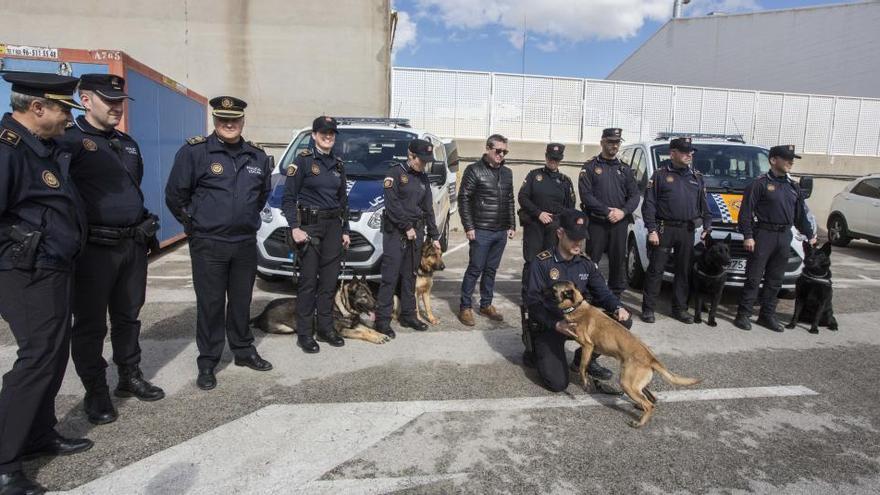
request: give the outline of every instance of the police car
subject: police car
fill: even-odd
[[[372,280],[379,280],[382,249],[381,219],[384,207],[382,182],[388,169],[395,164],[406,161],[408,143],[418,137],[434,144],[434,161],[427,170],[433,196],[435,217],[441,236],[441,245],[444,252],[448,246],[449,219],[456,209],[456,175],[458,164],[457,148],[454,141],[444,141],[436,136],[411,128],[407,119],[357,118],[339,117],[334,153],[343,160],[347,178],[351,245],[348,249],[340,279],[363,275]],[[305,128],[297,132],[286,150],[272,177],[272,191],[261,214],[262,224],[257,234],[258,256],[258,275],[265,280],[275,280],[292,277],[295,269],[294,256],[286,241],[289,231],[287,222],[281,211],[285,176],[281,174],[300,152],[312,146],[311,129]]]
[[[743,235],[736,230],[744,189],[754,179],[769,170],[769,151],[765,148],[746,143],[740,135],[676,133],[659,133],[656,140],[631,144],[623,147],[620,153],[621,159],[632,167],[642,196],[642,202],[633,214],[634,222],[630,225],[627,242],[626,273],[629,285],[637,290],[642,288],[648,264],[647,243],[647,233],[641,211],[645,190],[650,179],[659,164],[669,158],[669,140],[676,137],[691,137],[696,151],[693,157],[692,167],[703,174],[707,192],[707,200],[712,216],[712,238],[720,240],[731,234],[731,259],[728,269],[727,286],[743,287],[745,280],[745,267],[748,254],[743,246]],[[782,288],[788,290],[782,296],[790,296],[802,267],[804,238],[792,227],[794,234],[785,271]],[[805,197],[809,197],[812,191],[812,177],[804,176],[799,181]],[[673,257],[670,257],[664,273],[664,280],[671,280]],[[701,250],[700,237],[701,227],[695,231],[694,243],[698,244],[696,254]],[[814,216],[808,212],[809,221],[816,232],[816,221]]]

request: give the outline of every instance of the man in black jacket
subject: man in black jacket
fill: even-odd
[[[480,313],[494,321],[502,321],[503,317],[492,304],[495,275],[508,239],[513,237],[515,230],[515,206],[511,170],[503,164],[508,151],[507,138],[496,133],[487,139],[485,153],[480,160],[470,165],[464,172],[458,197],[460,217],[470,245],[469,262],[462,283],[458,319],[468,327],[475,324],[472,306],[472,293],[480,277]]]

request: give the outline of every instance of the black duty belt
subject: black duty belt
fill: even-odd
[[[659,222],[660,226],[664,227],[681,228],[687,228],[691,226],[693,221],[683,220],[670,220],[660,219]]]
[[[118,227],[94,225],[89,225],[89,235],[97,237],[109,237],[119,239],[134,237],[137,226],[122,227]]]
[[[777,224],[765,222],[758,222],[755,224],[755,228],[768,231],[777,232],[785,232],[791,229],[791,225],[785,224]]]
[[[300,216],[300,223],[304,225],[308,225],[320,220],[337,219],[335,220],[341,219],[342,212],[343,210],[339,208],[332,209],[302,208],[298,208]]]

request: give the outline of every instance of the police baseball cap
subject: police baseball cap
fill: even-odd
[[[605,139],[609,141],[623,141],[622,136],[622,128],[605,128],[602,133],[602,139]]]
[[[338,132],[337,129],[338,124],[336,120],[329,116],[320,116],[313,121],[312,128],[312,132],[320,132],[329,131]]]
[[[694,152],[698,150],[692,146],[692,139],[689,137],[678,137],[680,138],[675,138],[670,141],[670,149],[674,149],[685,153]]]
[[[245,101],[235,97],[229,96],[218,96],[209,100],[209,103],[212,108],[212,115],[216,117],[230,119],[235,119],[243,117],[245,113],[244,110],[248,105]]]
[[[588,238],[587,219],[586,213],[573,209],[565,209],[560,216],[560,227],[564,230],[567,237],[572,240],[579,241]]]
[[[801,159],[801,156],[795,154],[795,145],[778,145],[770,148],[769,154],[769,158],[778,157],[788,160]]]
[[[6,81],[11,83],[11,91],[17,93],[49,100],[76,109],[85,110],[73,97],[79,78],[46,73],[28,72],[5,72],[2,77]]]
[[[546,158],[553,160],[561,160],[564,158],[564,154],[565,146],[559,143],[549,143],[546,148],[546,152],[545,154]]]
[[[434,147],[429,141],[420,139],[413,139],[408,146],[408,150],[425,163],[433,161],[434,157]]]
[[[120,76],[109,74],[91,74],[84,74],[80,77],[79,86],[79,90],[84,90],[93,91],[104,99],[113,100],[126,99],[134,99],[125,93],[125,79]]]

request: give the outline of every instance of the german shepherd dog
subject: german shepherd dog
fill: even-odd
[[[796,283],[796,296],[794,313],[791,320],[785,328],[794,329],[798,321],[812,323],[808,333],[818,334],[818,326],[827,326],[829,330],[838,331],[838,324],[833,314],[832,300],[833,292],[830,265],[831,244],[827,241],[821,248],[816,249],[806,242],[803,244],[805,256],[803,270]]]
[[[721,300],[727,276],[727,268],[731,258],[729,245],[731,233],[722,241],[715,241],[708,235],[704,241],[705,249],[696,260],[692,268],[691,277],[691,295],[695,308],[694,323],[702,323],[701,314],[706,300],[711,304],[708,313],[707,325],[713,327],[717,326],[716,319],[717,308]]]
[[[376,300],[364,277],[341,282],[334,298],[333,317],[335,330],[344,338],[364,340],[376,344],[383,344],[390,341],[389,337],[368,327],[365,323],[373,318],[376,307]],[[271,301],[261,313],[250,321],[252,325],[267,333],[290,334],[296,332],[292,324],[295,320],[296,298],[281,298]]]
[[[416,269],[415,294],[417,316],[419,320],[436,326],[440,320],[433,313],[431,305],[431,295],[433,284],[433,274],[437,271],[441,271],[445,269],[445,265],[442,259],[442,251],[434,246],[432,242],[425,241],[421,249],[421,253],[419,263]],[[395,295],[393,315],[396,320],[399,315],[399,298]],[[424,315],[422,312],[420,304],[424,306]]]
[[[549,290],[567,320],[576,323],[576,340],[582,347],[582,356],[579,371],[584,388],[588,389],[587,368],[593,351],[618,359],[621,365],[620,384],[624,392],[643,412],[639,420],[630,422],[630,426],[637,428],[646,424],[653,414],[657,399],[647,387],[652,379],[654,370],[666,381],[676,385],[694,385],[700,383],[699,379],[683,377],[670,372],[654,355],[647,346],[618,322],[607,315],[602,310],[587,303],[572,282],[556,282]]]

